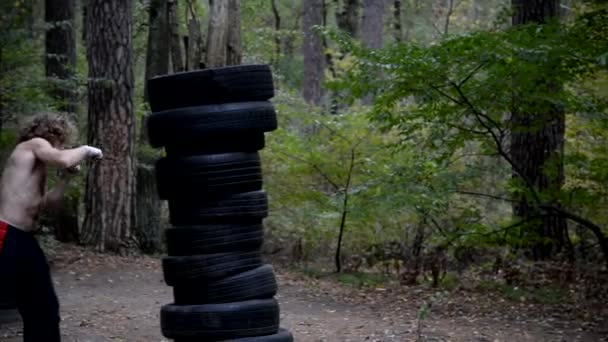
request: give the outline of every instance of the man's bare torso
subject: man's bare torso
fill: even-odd
[[[29,144],[29,140],[18,145],[7,160],[0,184],[0,219],[16,227],[25,231],[32,231],[36,229],[36,222],[40,214],[45,189],[46,175],[46,165],[37,159]]]

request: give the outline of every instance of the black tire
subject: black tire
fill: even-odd
[[[179,226],[218,223],[230,223],[259,222],[268,215],[268,201],[265,191],[255,191],[213,198],[207,198],[197,201],[193,201],[181,198],[177,199],[170,198],[169,202],[170,222],[174,225]]]
[[[187,285],[175,286],[173,289],[175,304],[181,305],[186,304],[197,304],[220,303],[235,302],[255,299],[272,298],[277,292],[277,282],[271,265],[264,265],[262,266],[215,282],[203,283],[197,286]]]
[[[150,144],[154,147],[159,147],[174,144],[178,144],[198,139],[206,139],[207,134],[216,136],[227,135],[236,136],[238,141],[243,141],[237,138],[241,134],[261,133],[277,129],[277,122],[276,113],[272,103],[265,101],[259,102],[242,102],[182,108],[150,114],[147,119],[147,126]]]
[[[263,243],[264,238],[263,226],[260,222],[256,224],[248,224],[193,226],[174,228],[170,228],[165,231],[167,248],[169,256],[179,256],[227,252],[234,251],[252,251],[260,248]]]
[[[194,338],[209,341],[214,341],[238,338],[276,334],[279,328],[279,305],[275,299],[264,299],[231,303],[198,305],[176,305],[172,304],[161,306],[161,327],[163,335],[168,338],[185,338],[189,340]]]
[[[166,284],[170,286],[199,284],[205,282],[221,279],[256,268],[262,265],[261,255],[259,251],[244,252],[220,253],[187,256],[171,256],[162,258],[162,265],[164,277]]]
[[[222,342],[293,342],[294,340],[293,336],[290,332],[286,330],[281,328],[278,333],[271,335],[253,337],[243,338],[237,339],[225,340]]]
[[[245,133],[237,135],[208,135],[201,138],[194,138],[190,140],[185,140],[165,146],[165,151],[169,157],[183,157],[208,154],[215,154],[239,152],[256,152],[265,148],[265,138],[264,133]]]
[[[156,175],[159,198],[164,199],[191,199],[209,195],[230,194],[261,190],[263,180],[259,153],[226,153],[222,154],[204,155],[179,158],[167,157],[159,159],[156,164]]]
[[[271,70],[268,65],[241,65],[172,74],[154,77],[148,80],[149,103],[153,112],[171,109],[209,104],[248,101],[263,101],[274,97],[274,90]]]
[[[288,331],[286,329],[280,328],[277,334],[261,336],[224,340],[220,342],[293,342],[294,340],[293,335]],[[201,339],[175,339],[175,342],[206,342]]]

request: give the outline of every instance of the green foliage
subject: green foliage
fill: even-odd
[[[606,18],[606,8],[593,8],[584,12],[567,24],[528,25],[496,31],[480,31],[449,37],[429,46],[415,43],[395,44],[379,51],[367,50],[351,38],[331,31],[326,33],[346,51],[356,57],[353,65],[342,79],[331,83],[330,87],[336,91],[348,91],[347,100],[351,103],[370,94],[376,95],[370,116],[386,132],[395,133],[399,138],[398,145],[403,149],[419,149],[425,156],[414,169],[416,185],[427,190],[428,207],[444,213],[447,206],[462,205],[461,209],[478,219],[459,229],[452,230],[459,243],[487,241],[492,243],[518,245],[520,239],[510,227],[508,210],[487,210],[477,202],[453,202],[457,197],[446,195],[459,189],[488,194],[487,188],[497,189],[498,194],[489,194],[494,198],[508,198],[511,191],[526,191],[522,185],[511,181],[508,148],[510,126],[509,113],[542,113],[557,107],[565,109],[572,121],[581,122],[587,130],[590,126],[604,127],[608,97],[597,82],[605,79],[605,55],[608,50],[608,32],[602,23]],[[594,151],[572,153],[573,149],[567,149],[565,161],[578,164],[565,166],[569,172],[580,173],[582,164],[584,172],[585,189],[566,187],[562,193],[540,193],[541,200],[549,201],[553,198],[570,199],[577,207],[594,206],[603,195],[605,164],[602,140],[589,145],[579,144],[579,151],[597,146]],[[401,181],[400,186],[411,186]],[[591,181],[597,186],[589,186]]]
[[[35,38],[37,29],[30,20],[31,16],[31,9],[28,1],[20,0],[1,2],[0,7],[0,107],[2,111],[2,121],[6,123],[14,120],[23,113],[29,113],[50,106],[50,101],[44,93],[44,74],[43,65],[41,65],[42,55],[39,42]]]

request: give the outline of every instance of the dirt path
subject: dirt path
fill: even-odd
[[[164,284],[159,260],[147,257],[127,258],[99,256],[85,252],[59,255],[54,268],[54,277],[62,308],[62,331],[66,342],[131,341],[168,341],[160,334],[159,319],[160,305],[171,302],[171,288]],[[279,272],[280,293],[277,297],[282,305],[281,324],[292,331],[297,341],[306,342],[345,341],[415,341],[417,336],[417,317],[421,296],[414,291],[409,296],[386,294],[384,289],[378,289],[372,293],[346,288],[331,282],[307,280],[292,274]],[[423,341],[600,341],[603,337],[600,333],[585,332],[579,324],[557,319],[538,319],[523,312],[518,316],[516,307],[515,316],[496,311],[481,312],[469,311],[466,303],[457,307],[456,314],[449,314],[449,303],[437,312],[432,311],[422,326]],[[19,327],[15,325],[0,329],[0,341],[12,342],[21,340],[18,336]]]

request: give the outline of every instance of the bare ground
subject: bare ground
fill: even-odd
[[[329,341],[442,341],[608,341],[608,323],[605,307],[596,312],[570,312],[577,309],[509,301],[496,296],[467,291],[443,293],[424,288],[351,288],[340,284],[331,279],[311,279],[283,270],[277,270],[280,287],[278,298],[281,305],[281,321],[283,326],[293,332],[296,340],[304,342]],[[121,257],[96,254],[73,246],[63,245],[52,259],[55,284],[61,303],[63,340],[68,342],[129,341],[167,341],[160,332],[159,321],[160,305],[172,302],[171,288],[164,284],[159,259],[149,257]],[[0,330],[0,341],[12,342],[20,340],[20,324],[3,324]],[[431,298],[435,298],[427,316],[420,323],[418,317],[421,304]]]

